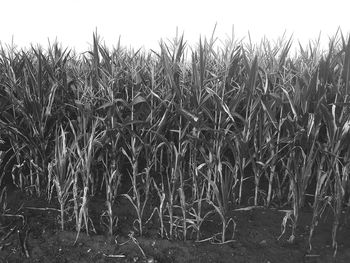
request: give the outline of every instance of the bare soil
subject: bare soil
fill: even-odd
[[[94,198],[90,203],[90,214],[97,233],[81,233],[75,245],[76,234],[72,220],[67,218],[66,231],[60,231],[58,205],[39,198],[31,198],[18,191],[13,191],[9,193],[6,213],[0,216],[0,262],[146,262],[269,262],[350,262],[350,225],[345,223],[343,217],[338,234],[338,248],[335,258],[331,244],[332,212],[326,212],[317,227],[312,243],[312,251],[309,251],[308,238],[311,215],[310,211],[303,211],[300,221],[300,225],[294,244],[287,243],[290,235],[290,224],[288,223],[286,233],[279,239],[281,232],[281,223],[285,213],[277,209],[255,208],[231,211],[237,225],[234,241],[223,244],[218,244],[209,240],[201,242],[161,239],[156,224],[146,224],[144,237],[140,237],[133,231],[132,222],[134,213],[128,201],[123,199],[117,200],[116,209],[119,220],[115,236],[109,237],[99,221],[99,216],[104,207],[103,199]],[[220,231],[219,221],[215,216],[203,226],[203,233],[210,236]]]

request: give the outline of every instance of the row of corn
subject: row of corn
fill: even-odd
[[[290,207],[289,218],[292,222],[290,241],[294,240],[301,210],[309,197],[313,212],[310,233],[310,242],[316,226],[326,208],[333,212],[333,248],[337,246],[336,235],[343,206],[346,201],[349,170],[349,136],[350,42],[341,33],[331,39],[327,51],[323,52],[316,43],[300,48],[296,56],[290,55],[292,40],[282,40],[274,44],[264,40],[258,45],[231,40],[219,46],[214,38],[202,40],[189,53],[183,37],[176,37],[171,43],[160,42],[160,51],[126,50],[120,44],[112,50],[104,46],[95,33],[91,51],[78,55],[54,42],[46,51],[39,46],[20,51],[14,47],[3,47],[0,56],[0,137],[10,145],[2,155],[0,183],[9,173],[15,186],[32,195],[43,196],[49,200],[55,199],[59,205],[61,229],[65,229],[65,221],[73,217],[78,235],[83,228],[88,232],[94,228],[89,215],[89,199],[97,193],[103,193],[106,203],[100,221],[111,235],[115,233],[118,221],[116,200],[124,197],[135,211],[134,226],[141,236],[151,217],[156,218],[160,236],[166,238],[209,240],[224,243],[233,239],[237,223],[232,216],[232,209],[243,206]],[[203,236],[202,227],[212,217],[221,222],[221,231],[210,237]]]

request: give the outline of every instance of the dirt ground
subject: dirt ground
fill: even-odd
[[[78,240],[74,246],[76,235],[73,223],[67,218],[66,231],[60,231],[58,206],[53,201],[50,205],[44,200],[37,198],[33,199],[17,191],[9,193],[6,213],[0,216],[0,262],[149,262],[250,262],[350,262],[350,223],[346,224],[342,221],[338,234],[338,247],[336,257],[333,257],[333,250],[331,246],[331,230],[332,214],[326,214],[317,227],[312,243],[313,247],[312,252],[308,251],[308,241],[309,225],[311,221],[311,212],[303,211],[295,242],[291,244],[286,241],[290,235],[290,226],[282,237],[278,239],[281,234],[281,223],[285,213],[277,209],[256,208],[232,211],[232,215],[237,225],[235,234],[234,241],[224,244],[217,244],[209,241],[197,242],[193,240],[187,241],[173,241],[159,238],[158,230],[151,222],[146,226],[144,237],[139,237],[133,232],[132,223],[133,211],[126,200],[119,200],[117,204],[119,221],[116,235],[109,237],[105,234],[106,230],[99,226],[99,214],[104,207],[103,200],[95,199],[90,202],[90,215],[95,226],[96,233],[90,233],[88,237],[85,232],[81,233]],[[203,226],[203,233],[210,235],[219,231],[221,226],[217,224],[214,216],[213,220]]]

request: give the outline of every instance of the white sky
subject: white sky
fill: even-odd
[[[177,26],[180,33],[184,32],[185,39],[192,47],[198,40],[200,35],[210,36],[216,22],[217,23],[216,36],[223,40],[231,35],[233,25],[236,38],[240,39],[247,36],[248,30],[254,42],[258,42],[264,35],[271,41],[275,40],[286,31],[288,37],[292,34],[295,44],[299,39],[304,45],[310,39],[314,41],[322,30],[322,42],[325,46],[328,42],[328,36],[334,35],[340,25],[344,35],[350,33],[350,2],[345,0],[261,0],[215,0],[211,1],[203,0],[179,0],[175,1],[161,0],[100,0],[96,1],[88,0],[0,0],[0,41],[4,44],[11,43],[13,37],[15,44],[20,47],[28,47],[30,43],[35,44],[39,43],[47,48],[48,38],[52,42],[56,39],[65,46],[75,47],[77,51],[86,51],[92,41],[92,35],[96,28],[99,34],[109,47],[116,44],[120,35],[122,46],[138,48],[143,47],[157,49],[159,40],[175,37]]]

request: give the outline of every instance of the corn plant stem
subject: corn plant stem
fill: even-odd
[[[258,197],[259,189],[260,175],[258,173],[260,172],[256,171],[255,174],[256,172],[255,177],[255,184],[254,199],[254,206],[258,206]]]
[[[179,192],[180,203],[182,212],[183,220],[182,219],[183,225],[183,239],[186,240],[187,236],[187,231],[186,210],[186,203],[184,191],[184,181],[182,168],[183,164],[183,160],[182,156],[185,151],[182,141],[183,133],[182,135],[183,119],[181,115],[180,115],[179,119],[178,134],[178,147],[176,159],[175,165],[176,164],[175,168],[176,172],[176,176],[179,176],[180,182],[180,186],[178,190]],[[182,110],[183,106],[183,101],[181,97],[180,102],[180,107]]]
[[[281,129],[283,122],[280,120],[278,124],[278,131],[276,144],[276,153],[275,152],[275,150],[273,150],[271,151],[272,161],[269,179],[268,193],[267,198],[267,207],[269,207],[271,203],[272,197],[273,178],[275,177],[276,166],[277,156],[276,154],[277,153],[279,152],[279,148],[281,136]],[[280,116],[283,116],[283,107],[281,107]],[[277,175],[277,180],[279,181],[278,177]]]
[[[158,196],[160,200],[160,202],[158,208],[154,208],[157,209],[158,216],[160,223],[160,234],[161,238],[164,238],[164,232],[165,230],[163,217],[164,215],[164,206],[166,195],[165,197],[164,189],[164,185],[161,186],[161,188],[158,187],[155,181],[153,181],[155,188],[157,192]]]
[[[22,169],[21,161],[21,157],[19,153],[19,148],[17,141],[18,143],[18,136],[15,136],[15,141],[12,145],[12,147],[14,150],[16,157],[16,159],[18,167],[19,187],[23,192],[25,184],[27,184],[27,183],[24,177]],[[15,184],[17,184],[16,181],[16,177],[15,179],[14,174],[12,174],[13,180]]]
[[[37,196],[40,197],[41,193],[41,185],[40,187],[41,183],[40,176],[43,175],[44,175],[43,170],[41,171],[37,169],[35,170],[37,170],[35,174],[36,174],[35,183],[35,188]],[[35,157],[35,164],[39,164],[39,154],[36,154]],[[45,169],[45,163],[43,159],[42,162],[42,167],[40,168]]]
[[[36,188],[34,176],[33,167],[32,163],[30,163],[29,166],[29,171],[30,181],[30,185],[34,186],[35,184],[35,188]],[[33,156],[37,156],[36,154],[31,151],[33,150],[30,150],[30,155]],[[30,189],[31,194],[32,194],[32,190]]]
[[[175,188],[175,184],[173,181],[174,176],[175,176],[173,168],[168,168],[167,171],[172,170],[169,172],[167,172],[167,182],[168,196],[167,207],[169,215],[169,231],[170,239],[174,238],[173,237],[174,217],[173,213],[174,203]],[[169,164],[172,160],[172,158],[169,158]],[[173,153],[171,150],[171,155],[173,155]]]
[[[88,229],[88,209],[87,205],[88,193],[88,186],[85,186],[83,191],[82,202],[81,206],[79,210],[78,223],[78,228],[76,238],[74,244],[77,242],[81,229],[82,225],[82,220],[84,220],[84,222],[86,229],[86,234],[89,235]]]
[[[341,176],[341,173],[339,169],[339,166],[336,160],[334,160],[334,164],[335,182],[334,188],[335,194],[334,217],[332,229],[332,246],[335,251],[334,253],[336,254],[337,248],[337,243],[336,239],[339,222],[340,217],[342,208],[343,194],[344,191],[342,187],[342,181],[341,177],[346,178],[346,176]]]
[[[60,200],[60,205],[61,221],[61,230],[64,231],[64,209],[65,203],[64,205],[64,200]]]
[[[77,171],[74,175],[73,190],[73,195],[74,209],[75,221],[76,231],[78,231],[79,227],[79,206],[78,202],[79,198],[78,189],[78,178]]]
[[[244,172],[246,164],[246,159],[247,158],[243,157],[241,162],[239,166],[240,168],[240,174],[241,174],[240,178],[239,193],[238,200],[238,204],[241,205],[242,200],[243,188],[243,184],[245,179],[244,176]]]
[[[163,217],[164,215],[164,206],[166,198],[165,191],[165,186],[163,177],[162,175],[161,181],[161,185],[160,189],[157,185],[156,181],[153,180],[153,182],[157,191],[158,196],[160,200],[159,209],[158,215],[159,215],[160,224],[160,228],[161,238],[165,237],[164,236],[164,230],[165,230]],[[163,166],[160,164],[164,163],[164,158],[165,158],[163,149],[161,149],[160,156],[160,163],[159,172],[162,174],[166,173],[164,171],[164,170]]]
[[[272,162],[274,163],[271,165],[270,172],[268,179],[268,185],[267,202],[267,207],[269,207],[271,203],[272,199],[272,198],[273,180],[275,176],[275,171],[276,167],[275,165],[275,161]],[[271,150],[271,156],[276,156],[274,150]],[[275,157],[273,157],[273,161],[274,160],[275,160]]]

